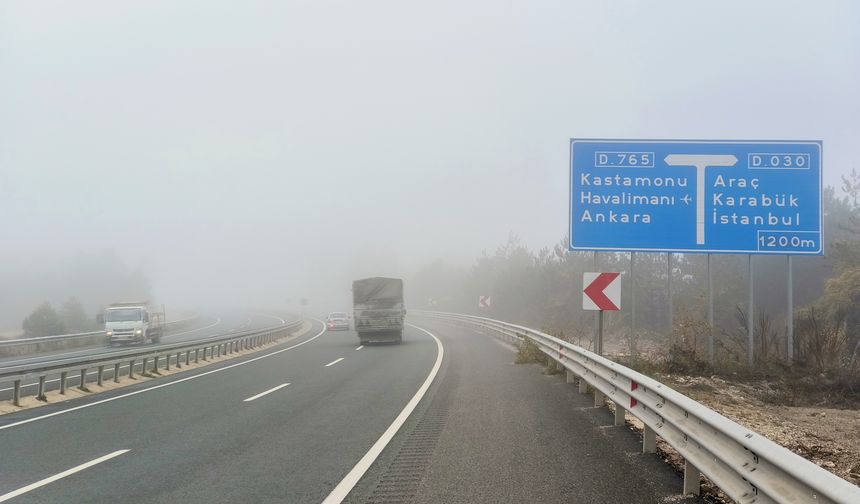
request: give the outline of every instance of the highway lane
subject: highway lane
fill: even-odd
[[[203,321],[195,327],[179,330],[164,336],[161,344],[166,345],[186,341],[192,341],[247,330],[269,327],[282,324],[286,322],[282,317],[266,314],[254,313],[256,314],[227,314],[220,317],[205,317]],[[110,347],[106,345],[97,347],[90,347],[62,352],[56,352],[36,355],[24,358],[11,358],[0,362],[0,367],[14,365],[45,363],[68,358],[74,359],[90,355],[107,355],[124,351],[134,347],[130,346],[120,347]],[[25,381],[22,385],[22,394],[27,395],[34,395],[38,381],[36,378]],[[59,389],[59,377],[51,374],[46,381],[46,391]],[[0,401],[11,399],[11,384],[1,384],[0,389]],[[69,377],[69,386],[77,386],[80,380],[77,376]],[[105,370],[105,379],[113,379],[113,368]],[[127,372],[128,365],[122,365],[120,371]],[[136,364],[136,369],[140,370],[141,364]],[[158,345],[148,344],[151,349]],[[95,371],[91,371],[90,376],[95,376]]]
[[[201,374],[196,378],[8,428],[10,423],[36,417],[38,409],[0,417],[0,442],[5,456],[0,458],[0,497],[110,454],[128,450],[108,460],[91,466],[15,497],[14,502],[113,502],[129,499],[146,502],[320,502],[376,441],[424,381],[437,356],[437,345],[429,335],[411,328],[406,331],[403,345],[374,345],[357,351],[358,339],[352,332],[321,333],[319,337],[306,336],[253,355],[106,393],[108,397],[135,392],[159,382],[163,384]],[[70,401],[61,407],[68,408],[96,401],[90,397]],[[313,334],[322,330],[317,323]]]

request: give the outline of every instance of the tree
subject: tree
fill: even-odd
[[[46,301],[34,310],[29,316],[24,319],[22,326],[24,331],[25,337],[35,337],[62,334],[66,332],[65,326],[56,311],[50,303]]]
[[[86,332],[94,327],[93,321],[88,318],[82,304],[76,297],[71,297],[62,305],[60,313],[60,318],[69,331],[78,332]]]

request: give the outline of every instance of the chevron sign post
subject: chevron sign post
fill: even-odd
[[[621,289],[620,272],[584,272],[583,277],[583,310],[599,311],[598,322],[598,330],[595,335],[594,350],[598,355],[603,355],[603,339],[604,311],[617,311],[621,309]]]

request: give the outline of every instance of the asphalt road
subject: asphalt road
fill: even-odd
[[[378,440],[425,381],[437,357],[437,344],[429,335],[411,326],[405,331],[403,345],[376,345],[358,349],[358,339],[353,332],[324,333],[318,323],[310,333],[259,353],[100,394],[0,417],[0,503],[7,495],[12,502],[190,502],[321,503]],[[491,337],[443,323],[426,323],[414,320],[437,335],[445,347],[441,370],[414,412],[346,499],[350,503],[415,502],[419,503],[544,502],[608,503],[697,502],[677,498],[682,479],[654,455],[642,455],[637,435],[625,427],[613,427],[611,415],[558,376],[545,376],[536,365],[513,365],[514,353]]]
[[[148,343],[147,348],[156,348],[161,345],[167,345],[187,341],[192,341],[241,331],[274,326],[285,323],[284,319],[273,315],[263,314],[227,314],[219,317],[211,316],[201,317],[200,321],[192,326],[166,333],[159,345]],[[75,348],[68,350],[42,353],[24,357],[19,356],[0,359],[0,369],[7,366],[34,365],[89,356],[101,356],[122,352],[135,347],[131,346],[123,346],[111,347],[106,345]],[[22,388],[22,395],[35,395],[37,387],[38,378],[23,381]],[[12,392],[11,383],[0,384],[0,401],[10,399]],[[49,375],[46,380],[46,391],[59,389],[59,376]],[[78,376],[70,376],[68,382],[70,386],[77,386],[80,382]],[[104,378],[109,379],[113,377],[113,370],[109,367]],[[127,370],[127,365],[122,365],[121,371]],[[136,364],[138,369],[142,364]]]
[[[253,355],[98,395],[0,417],[0,503],[3,495],[120,450],[130,451],[14,498],[14,502],[117,502],[131,499],[137,502],[320,502],[387,427],[424,380],[436,357],[436,344],[427,334],[411,329],[405,332],[403,345],[381,345],[358,349],[358,338],[351,332],[324,333],[303,345],[295,346],[323,330],[317,323],[312,334]],[[18,425],[11,424],[84,404],[95,405]],[[169,383],[195,374],[198,378],[159,388],[150,388],[157,383]],[[244,401],[286,383],[291,384],[252,400]],[[119,397],[149,387],[148,392]],[[95,403],[109,397],[119,398],[107,402]]]

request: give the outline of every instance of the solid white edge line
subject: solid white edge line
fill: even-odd
[[[113,401],[181,383],[250,363],[279,354],[286,351],[299,347],[316,339],[325,333],[325,326],[323,322],[317,319],[311,319],[323,325],[323,329],[314,336],[300,343],[266,354],[220,368],[161,384],[120,395],[43,415],[0,426],[0,431],[10,428],[67,413]]]
[[[358,351],[364,348],[364,345],[361,345],[354,350],[357,351]]]
[[[255,395],[243,400],[243,402],[250,402],[290,385],[290,383],[284,383],[274,387],[270,389]]]
[[[26,493],[83,470],[106,461],[130,451],[129,449],[123,449],[111,453],[85,463],[44,479],[0,496],[0,502],[4,502],[8,500]]]
[[[338,363],[341,361],[343,361],[345,359],[342,357],[325,365],[324,367],[329,367]]]
[[[429,335],[436,341],[438,351],[435,363],[430,373],[416,393],[388,428],[369,450],[323,501],[322,504],[340,504],[363,476],[403,425],[426,393],[440,369],[444,354],[444,349],[440,340],[433,334],[425,329],[412,324],[406,324]]]

